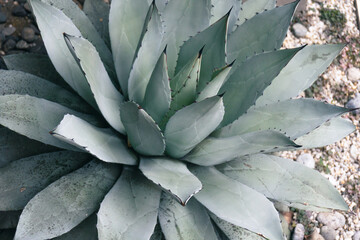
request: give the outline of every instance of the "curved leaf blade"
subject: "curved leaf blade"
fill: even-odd
[[[80,167],[90,160],[89,155],[81,153],[66,151],[62,151],[60,152],[48,153],[25,158],[15,161],[0,169],[0,211],[11,211],[23,209],[30,200],[39,192],[51,183],[63,176]]]
[[[113,85],[109,76],[106,71],[105,67],[102,62],[98,53],[93,45],[85,39],[80,37],[75,37],[65,34],[64,36],[70,50],[74,55],[88,82],[97,104],[103,116],[112,127],[119,132],[125,134],[125,129],[120,119],[120,106],[124,99],[124,98]]]
[[[242,0],[211,0],[212,6],[211,11],[211,15],[210,24],[212,24],[219,20],[221,18],[230,11],[228,26],[228,32],[230,33],[234,30],[237,19],[240,11],[243,5]]]
[[[167,191],[171,194],[184,206],[185,206],[192,196],[198,192],[202,189],[202,185],[200,181],[189,171],[185,163],[180,162],[180,161],[168,158],[141,158],[139,168],[142,172],[147,178]]]
[[[121,176],[110,191],[106,196],[101,205],[98,215],[98,221],[97,226],[100,240],[117,239],[127,239],[148,240],[152,234],[156,225],[161,192],[162,191],[135,170],[125,168],[123,171]]]
[[[204,186],[202,191],[195,195],[195,198],[201,203],[210,211],[220,218],[233,224],[242,227],[271,239],[283,239],[279,216],[272,203],[261,194],[245,185],[227,177],[212,167],[204,167],[194,166],[190,169],[200,180]]]
[[[217,237],[209,216],[203,206],[201,206],[195,199],[191,199],[185,207],[182,206],[171,197],[167,194],[163,193],[159,209],[159,221],[163,232],[167,240],[192,239],[213,240],[217,240]]]
[[[139,109],[138,104],[131,102],[125,102],[121,107],[120,111],[121,119],[125,127],[127,133],[128,139],[132,146],[138,153],[151,156],[159,156],[163,154],[165,150],[165,140],[163,135],[160,129],[153,120],[143,109]]]
[[[135,155],[127,146],[125,140],[119,137],[110,129],[98,128],[83,120],[75,116],[66,114],[60,123],[51,133],[55,137],[71,144],[90,153],[101,160],[106,162],[130,165],[137,165],[137,159]]]
[[[94,240],[98,240],[97,234],[98,236],[96,225],[97,219],[96,214],[93,214],[87,218],[82,222],[70,231],[60,236],[53,239],[54,240],[70,240],[79,239]]]
[[[276,0],[253,0],[249,1],[245,1],[242,5],[241,9],[238,14],[237,23],[237,25],[242,25],[242,24],[256,15],[265,11],[273,9],[276,7]]]
[[[316,171],[291,160],[270,155],[260,154],[240,158],[234,161],[218,166],[219,170],[229,177],[250,187],[270,198],[290,206],[306,210],[324,211],[329,211],[329,209],[348,210],[348,206],[336,189],[331,184],[329,181]]]
[[[177,158],[182,157],[189,152],[212,132],[213,132],[222,120],[224,113],[224,107],[221,97],[216,96],[197,103],[195,103],[188,106],[175,113],[170,119],[166,126],[164,134],[166,139],[166,152],[171,156]]]
[[[189,162],[203,166],[210,166],[220,164],[232,160],[236,157],[263,152],[270,152],[276,150],[276,151],[287,150],[291,148],[298,148],[299,146],[292,141],[286,136],[278,132],[268,130],[268,131],[251,132],[251,133],[223,138],[218,138],[210,137],[204,140],[189,153],[184,159]]]
[[[80,223],[90,215],[95,212],[99,205],[105,195],[115,182],[120,173],[120,168],[109,164],[94,160],[84,166],[76,171],[65,176],[50,185],[38,194],[27,204],[20,217],[14,240],[47,239],[57,237],[69,231]]]

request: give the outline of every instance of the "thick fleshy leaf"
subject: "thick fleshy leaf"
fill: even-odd
[[[107,69],[111,77],[114,78],[115,76],[114,66],[113,62],[112,55],[109,49],[106,45],[100,34],[96,29],[89,19],[86,15],[84,11],[82,11],[74,1],[64,0],[40,0],[51,5],[62,11],[66,16],[70,18],[73,23],[80,31],[82,36],[90,41],[96,48],[100,55],[102,60],[106,66]],[[72,33],[64,31],[66,33],[73,35]]]
[[[295,139],[313,130],[328,120],[339,115],[346,113],[349,109],[328,104],[311,99],[292,99],[252,109],[246,114],[242,116],[231,124],[217,131],[215,135],[218,137],[227,137],[257,131],[271,129],[283,132],[292,139]]]
[[[301,48],[295,48],[297,49],[282,50],[260,54],[253,57],[246,61],[238,67],[234,66],[233,70],[228,79],[221,88],[219,92],[224,94],[224,105],[226,110],[224,119],[221,125],[224,126],[234,121],[247,111],[251,106],[255,104],[256,99],[262,94],[264,90],[280,72],[283,68]]]
[[[241,183],[227,177],[212,167],[206,167],[192,166],[190,169],[200,180],[203,184],[203,190],[196,194],[195,198],[210,211],[220,218],[233,224],[247,229],[256,233],[260,234],[269,239],[283,239],[279,216],[272,203],[264,196],[260,193]]]
[[[211,222],[210,218],[207,213],[204,207],[199,204],[195,199],[191,199],[185,207],[182,206],[169,195],[163,192],[159,210],[159,220],[161,227],[166,239],[169,240],[193,239],[200,240],[217,240],[217,237]]]
[[[232,68],[232,65],[228,65],[217,72],[215,76],[213,78],[200,93],[197,98],[196,101],[201,101],[207,98],[212,97],[217,95],[220,89],[226,80],[229,73]]]
[[[139,168],[145,176],[153,182],[158,185],[171,194],[183,205],[185,206],[192,196],[201,190],[202,186],[201,182],[189,171],[185,163],[173,159],[167,158],[141,158]]]
[[[246,1],[242,4],[241,9],[238,14],[237,25],[242,25],[244,22],[258,14],[264,12],[262,11],[270,10],[276,7],[276,0],[249,0],[251,1]]]
[[[258,53],[265,51],[272,51],[281,47],[291,20],[295,9],[299,1],[295,1],[295,2],[261,13],[252,18],[241,25],[231,34],[229,36],[227,44],[227,62],[230,63],[236,59],[238,65],[245,59]]]
[[[184,66],[191,60],[195,52],[202,51],[202,62],[200,72],[200,77],[198,85],[198,90],[202,90],[211,79],[212,74],[215,70],[224,66],[225,64],[225,45],[227,33],[228,20],[230,12],[215,23],[203,31],[197,34],[193,37],[188,40],[181,46],[177,62],[176,69],[177,74],[181,69]]]
[[[165,142],[164,137],[160,129],[154,121],[144,110],[139,108],[137,104],[133,102],[125,102],[121,107],[120,113],[122,121],[125,127],[127,134],[128,139],[131,145],[138,153],[146,155],[155,156],[159,156],[163,154],[165,150]]]
[[[47,55],[30,53],[22,53],[18,54],[14,54],[8,55],[2,57],[4,60],[6,65],[9,70],[15,70],[24,72],[32,74],[47,80],[56,84],[63,87],[69,88],[69,86],[58,73],[54,67],[51,61]]]
[[[171,156],[177,158],[182,157],[193,149],[198,144],[207,137],[210,133],[214,131],[221,121],[224,115],[224,107],[221,97],[215,96],[216,97],[209,98],[197,103],[192,104],[176,112],[170,119],[166,126],[165,133],[164,133],[166,140],[166,152]]]
[[[170,0],[155,0],[155,3],[160,12],[161,12],[163,11]]]
[[[52,152],[56,151],[58,149],[49,145],[46,145],[23,136],[4,127],[0,127],[0,168],[4,166],[13,161],[23,158],[43,153]]]
[[[211,0],[199,0],[195,1],[191,0],[184,0],[180,1],[169,1],[162,14],[162,19],[164,20],[165,30],[165,34],[164,41],[167,45],[167,51],[168,55],[167,57],[169,72],[169,76],[172,78],[175,74],[175,67],[179,68],[177,61],[180,48],[183,44],[188,39],[209,26],[211,14]],[[204,44],[198,49],[193,49],[192,56],[204,46]]]
[[[350,120],[341,118],[342,117],[337,117],[326,122],[314,130],[296,139],[295,142],[300,145],[304,148],[314,148],[323,147],[334,143],[340,140],[356,130],[356,128]]]
[[[322,72],[323,73],[333,60],[339,53],[343,49],[344,45],[340,44],[335,44],[333,45],[317,45],[307,46],[298,52],[282,70],[280,73],[264,91],[262,96],[257,99],[256,104],[257,107],[298,96],[301,92],[310,87]]]
[[[215,214],[209,213],[212,219],[225,235],[226,235],[229,240],[237,240],[241,239],[254,240],[265,240],[265,238],[258,235],[252,232],[240,227],[230,223],[216,216]]]
[[[56,102],[62,105],[77,111],[89,113],[94,110],[81,99],[81,98],[65,89],[48,81],[31,74],[19,71],[9,70],[0,70],[0,95],[7,95],[11,94],[28,95],[49,100],[50,101]]]
[[[230,161],[239,156],[241,156],[263,152],[281,151],[293,148],[298,148],[299,146],[292,141],[286,136],[278,132],[268,130],[266,131],[251,132],[246,134],[222,138],[209,137],[203,141],[191,151],[188,155],[184,157],[185,160],[192,163],[204,166],[210,166],[219,164]]]
[[[21,213],[21,211],[3,211],[5,212],[0,212],[0,229],[15,229],[17,226]]]
[[[98,235],[96,226],[97,218],[96,214],[93,214],[87,218],[82,222],[70,231],[60,236],[53,239],[54,240],[76,240],[74,239],[98,240]]]
[[[92,23],[108,47],[111,47],[110,43],[109,30],[109,17],[110,7],[109,3],[108,3],[103,0],[87,0],[86,2],[85,0],[83,7],[83,11]],[[112,62],[112,57],[111,60]]]
[[[120,167],[94,160],[78,170],[63,177],[50,185],[34,197],[26,206],[21,215],[14,240],[50,239],[59,236],[71,230],[79,224],[90,215],[96,211],[105,195],[114,184],[120,173]]]
[[[62,11],[39,0],[30,0],[31,5],[44,41],[45,46],[49,56],[57,71],[72,88],[92,106],[96,106],[96,104],[88,84],[81,70],[72,56],[70,51],[69,51],[63,38],[63,32],[76,36],[81,36],[80,32],[73,23],[70,18],[65,15]]]
[[[328,209],[348,210],[348,206],[339,193],[326,178],[316,171],[291,160],[278,157],[271,155],[260,154],[243,157],[231,162],[218,166],[221,172],[237,181],[242,183],[263,194],[267,197],[293,207],[312,211]]]
[[[136,170],[125,168],[123,171],[121,176],[102,202],[98,215],[98,221],[97,226],[100,240],[117,239],[125,239],[148,240],[153,232],[157,221],[158,209],[160,201],[161,190],[159,189]]]
[[[116,133],[111,129],[98,128],[83,120],[75,116],[67,114],[64,117],[60,123],[51,133],[56,137],[64,141],[74,145],[81,149],[85,150],[101,160],[106,162],[133,165],[137,164],[137,159],[134,153],[128,148],[125,140],[116,135]]]
[[[165,45],[161,41],[164,31],[160,16],[155,5],[148,24],[147,30],[144,35],[142,42],[132,66],[129,77],[128,88],[129,99],[138,103],[138,104],[142,104],[145,96],[146,89],[156,65],[158,60],[161,55]]]
[[[0,211],[20,210],[24,208],[27,203],[39,192],[47,186],[61,177],[75,170],[85,164],[90,158],[88,154],[72,152],[70,151],[63,151],[61,152],[47,153],[17,160],[0,169]]]
[[[123,93],[125,97],[128,96],[128,80],[133,61],[136,56],[136,53],[141,36],[144,22],[151,2],[148,0],[112,0],[111,5],[109,19],[109,31],[113,56],[117,76]]]
[[[143,105],[142,106],[146,111],[154,120],[154,121],[159,123],[169,109],[171,100],[171,92],[169,82],[169,78],[167,69],[166,54],[164,51],[160,57],[152,74],[148,85],[146,91]]]
[[[211,0],[212,5],[211,12],[212,18],[211,16],[210,23],[212,24],[221,18],[231,10],[228,23],[228,30],[230,33],[234,30],[237,20],[238,16],[243,4],[241,0]]]
[[[65,114],[72,114],[93,122],[95,121],[95,118],[90,115],[82,114],[56,103],[47,100],[29,96],[27,95],[5,95],[0,97],[0,124],[14,131],[27,137],[44,143],[50,145],[65,149],[79,151],[78,149],[55,138],[49,134],[49,131],[53,130],[60,122]]]
[[[74,55],[88,82],[97,104],[103,116],[112,127],[119,132],[125,134],[125,129],[120,119],[120,106],[124,99],[120,92],[115,88],[102,62],[98,53],[92,44],[84,38],[65,35],[65,39],[68,45],[70,50]]]

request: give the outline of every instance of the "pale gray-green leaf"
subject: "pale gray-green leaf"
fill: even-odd
[[[134,153],[128,148],[125,140],[121,138],[111,129],[98,128],[83,120],[75,116],[69,114],[64,116],[60,123],[51,133],[55,137],[61,140],[69,143],[77,147],[90,153],[101,160],[106,162],[130,165],[137,165],[137,159]]]
[[[298,96],[301,92],[310,87],[322,72],[324,72],[333,60],[339,53],[343,49],[344,45],[340,44],[335,44],[333,45],[313,45],[307,46],[298,52],[282,70],[280,73],[264,91],[262,96],[257,99],[256,104],[257,107]]]
[[[5,95],[0,97],[0,124],[10,129],[31,139],[39,141],[43,143],[65,149],[78,151],[80,150],[51,136],[49,132],[55,128],[61,121],[64,115],[69,114],[75,115],[90,121],[96,121],[93,116],[80,113],[53,102],[47,100],[29,96],[27,95]]]
[[[226,109],[224,119],[220,126],[225,126],[231,123],[247,111],[251,106],[255,104],[256,99],[262,94],[264,90],[280,72],[292,58],[301,48],[297,48],[295,49],[289,49],[270,52],[257,55],[249,59],[239,66],[235,66],[232,68],[233,72],[230,72],[228,79],[220,89],[219,93],[224,93],[224,105]]]
[[[197,103],[192,104],[176,112],[170,119],[166,126],[165,133],[164,133],[166,140],[166,152],[171,156],[177,158],[182,157],[189,152],[198,144],[214,131],[221,121],[224,115],[224,107],[221,97],[215,96],[216,97],[209,98]]]
[[[6,165],[11,162],[19,159],[24,158],[43,153],[52,152],[58,150],[57,148],[47,145],[41,143],[30,139],[6,128],[1,126],[0,131],[0,168]]]
[[[218,94],[219,91],[222,86],[227,78],[227,77],[229,73],[232,68],[233,67],[229,65],[220,70],[220,71],[205,87],[200,93],[197,98],[196,101],[201,101],[207,98],[212,97]]]
[[[260,234],[269,239],[283,239],[279,216],[272,203],[264,196],[260,193],[241,183],[227,177],[212,167],[206,167],[192,166],[190,169],[200,180],[203,184],[203,189],[199,193],[195,195],[195,198],[211,212],[220,218],[233,224],[247,229],[256,233]]]
[[[286,136],[278,132],[269,130],[265,131],[251,132],[245,134],[222,138],[208,137],[192,150],[188,155],[184,157],[184,160],[198,165],[207,166],[215,165],[230,161],[239,156],[241,156],[263,152],[268,152],[285,150],[293,148],[298,148],[299,146],[292,141]]]
[[[168,158],[141,158],[139,168],[145,176],[153,182],[158,185],[171,194],[183,205],[185,206],[192,196],[201,190],[202,186],[201,182],[189,171],[185,163],[179,161],[174,159]]]
[[[70,88],[69,86],[58,73],[54,67],[51,61],[47,55],[30,53],[21,53],[17,54],[14,54],[3,56],[4,61],[6,65],[9,70],[15,70],[24,72],[32,74],[47,80],[65,88]]]
[[[178,68],[177,63],[178,55],[180,48],[186,40],[193,36],[204,29],[209,26],[211,14],[211,0],[199,0],[195,1],[191,0],[183,0],[181,1],[169,1],[164,10],[162,14],[162,19],[164,20],[165,30],[165,34],[164,41],[167,45],[169,76],[172,78],[175,74],[175,67]],[[198,49],[193,51],[192,55],[199,51],[202,46]]]
[[[151,75],[162,52],[165,46],[162,41],[164,31],[160,16],[156,6],[154,6],[148,25],[147,30],[144,35],[142,42],[132,66],[129,77],[128,85],[128,89],[129,99],[138,103],[138,104],[142,104],[145,96],[146,89],[151,77]]]
[[[211,222],[210,218],[207,213],[204,207],[199,204],[195,199],[191,199],[186,206],[187,207],[182,206],[169,195],[163,192],[159,210],[159,221],[161,225],[162,230],[167,240],[180,240],[185,239],[208,240],[217,240],[217,237]]]
[[[212,6],[211,11],[211,15],[210,24],[212,24],[221,18],[231,10],[229,18],[228,26],[228,30],[230,34],[234,29],[237,21],[237,20],[240,10],[241,12],[242,4],[243,6],[242,0],[211,0]]]
[[[258,235],[250,231],[230,223],[218,217],[214,214],[210,212],[209,215],[210,215],[212,219],[221,230],[228,238],[230,240],[237,240],[241,239],[254,240],[264,240],[265,238]]]
[[[79,97],[78,96],[59,86],[41,78],[31,74],[19,71],[9,70],[0,70],[0,95],[7,95],[11,94],[28,95],[49,100],[55,102],[72,109],[82,112],[90,113],[94,110]]]
[[[246,1],[242,4],[241,9],[238,14],[237,25],[242,25],[244,22],[253,17],[257,14],[261,13],[266,10],[270,10],[276,7],[276,0],[249,0],[247,1]]]
[[[167,68],[166,57],[165,51],[160,57],[152,74],[148,85],[146,91],[143,105],[142,106],[149,114],[154,120],[154,121],[159,123],[169,109],[171,100],[171,93]]]
[[[146,155],[155,156],[159,156],[163,154],[165,150],[165,140],[163,135],[160,129],[154,121],[144,110],[139,108],[137,104],[133,102],[125,102],[121,107],[120,111],[121,119],[125,127],[127,134],[128,139],[131,145],[138,153]]]
[[[59,152],[47,153],[17,160],[0,169],[0,211],[20,210],[24,208],[27,203],[39,192],[47,186],[61,177],[77,169],[86,163],[92,157],[87,154],[68,151],[61,151]]]
[[[292,139],[295,139],[313,130],[328,120],[345,113],[349,110],[345,108],[332,105],[311,99],[291,99],[260,107],[253,108],[231,124],[215,132],[217,137],[227,137],[257,131],[271,129],[277,130],[283,132]]]
[[[348,210],[348,206],[339,193],[326,178],[316,171],[291,160],[269,155],[260,154],[240,158],[234,161],[218,166],[221,172],[237,181],[242,183],[263,194],[267,197],[293,207],[308,210],[312,210],[320,208],[344,210]]]
[[[120,119],[120,106],[124,99],[120,92],[114,86],[102,62],[98,52],[92,44],[84,38],[65,35],[65,39],[69,46],[85,76],[93,94],[96,102],[103,116],[112,127],[119,132],[125,134],[125,129]]]
[[[230,63],[236,59],[238,65],[245,59],[258,53],[265,51],[272,51],[281,47],[291,20],[295,9],[299,1],[295,1],[295,2],[261,13],[252,18],[241,25],[231,34],[229,36],[227,44],[227,62]],[[249,0],[250,2],[254,0]]]
[[[72,88],[92,106],[96,106],[96,104],[88,84],[81,70],[72,56],[70,51],[69,51],[63,38],[63,32],[76,36],[81,36],[80,32],[73,23],[62,11],[39,0],[30,0],[31,5],[39,28],[41,32],[43,40],[49,56],[57,71]]]
[[[334,143],[340,140],[356,130],[356,128],[350,120],[339,117],[330,120],[324,123],[320,126],[312,131],[296,139],[295,142],[303,148],[314,148],[323,147]]]
[[[227,26],[229,14],[227,14],[212,25],[188,40],[181,46],[177,62],[176,69],[175,73],[178,73],[181,69],[184,66],[191,60],[195,52],[201,51],[202,58],[202,62],[200,72],[200,77],[198,83],[197,89],[202,90],[211,79],[212,74],[215,70],[224,66],[225,64],[225,45],[227,33]]]
[[[109,17],[109,31],[113,56],[117,76],[123,93],[125,97],[128,96],[128,80],[133,61],[136,56],[136,51],[141,37],[143,26],[150,4],[148,0],[112,0]]]
[[[78,239],[78,240],[82,239],[91,240],[98,240],[98,235],[96,226],[97,218],[96,214],[93,214],[87,218],[82,222],[70,231],[60,236],[53,239],[54,240],[73,240]]]
[[[126,240],[130,239],[143,240],[148,240],[153,233],[157,220],[158,211],[160,200],[161,190],[159,189],[136,170],[125,168],[122,173],[122,175],[107,195],[101,205],[98,215],[98,221],[97,226],[99,234],[99,240],[107,240],[111,239]]]
[[[163,11],[170,0],[155,0],[155,3],[157,7],[159,10],[159,12],[162,12]]]
[[[81,168],[61,178],[50,185],[38,194],[27,204],[20,217],[16,232],[14,240],[50,239],[61,235],[69,231],[97,210],[103,198],[116,181],[120,173],[120,167],[94,160]]]

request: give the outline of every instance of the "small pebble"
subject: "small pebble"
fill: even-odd
[[[325,240],[335,240],[336,238],[336,231],[334,229],[327,226],[323,226],[321,229],[321,234]]]
[[[31,12],[31,8],[28,2],[27,1],[24,5],[25,10],[29,12]]]
[[[303,25],[300,23],[295,23],[292,27],[293,30],[296,37],[298,38],[302,38],[306,36],[307,32],[307,28]]]
[[[360,240],[360,231],[357,232],[353,235],[352,240]]]
[[[302,154],[298,157],[297,157],[296,161],[310,168],[314,169],[315,167],[315,163],[314,159],[311,154],[307,153],[303,154]]]
[[[292,240],[303,240],[305,235],[305,229],[303,225],[301,224],[297,224],[294,231],[292,238]]]
[[[350,148],[350,155],[354,160],[358,160],[357,159],[359,155],[359,149],[353,144]]]
[[[11,25],[7,27],[5,27],[2,31],[2,32],[5,36],[9,36],[13,34],[14,32],[15,34],[16,28]]]
[[[333,229],[337,229],[342,227],[344,226],[346,221],[344,216],[338,212],[333,212],[335,213],[329,212],[325,212],[323,213],[319,213],[317,217],[317,220],[324,225],[329,227]]]
[[[33,42],[35,39],[35,32],[33,28],[29,27],[24,27],[21,33],[21,35],[24,40],[28,42]]]
[[[346,103],[345,107],[352,109],[359,108],[360,108],[360,94],[358,93],[356,93],[354,98],[351,99]],[[360,110],[356,110],[355,113],[359,114],[360,112]]]
[[[5,23],[7,21],[7,17],[5,13],[1,12],[0,13],[0,23]]]
[[[24,7],[20,5],[18,5],[14,7],[13,6],[12,13],[15,16],[21,17],[25,17],[27,14],[27,13]]]
[[[25,41],[23,40],[19,40],[21,41],[17,42],[16,47],[18,49],[28,49],[29,48],[29,44]]]
[[[15,48],[16,46],[16,41],[12,39],[8,39],[10,40],[7,40],[3,46],[4,51],[7,52]]]
[[[324,240],[324,237],[320,235],[318,229],[316,228],[310,236],[310,240]]]
[[[360,69],[358,68],[352,67],[348,69],[347,72],[347,76],[350,81],[359,81],[360,79]]]

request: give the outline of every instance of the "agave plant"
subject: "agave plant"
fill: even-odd
[[[126,240],[159,239],[283,239],[281,219],[273,204],[278,203],[301,209],[318,211],[347,210],[347,205],[333,186],[317,172],[290,160],[281,158],[271,154],[277,151],[325,146],[342,138],[354,130],[354,125],[339,116],[350,110],[311,99],[294,98],[311,85],[341,51],[342,45],[318,45],[289,49],[280,49],[298,1],[276,8],[274,0],[254,0],[243,3],[239,0],[113,0],[110,6],[100,0],[86,0],[83,11],[70,0],[29,0],[49,55],[23,54],[4,57],[8,70],[0,71],[0,121],[1,127],[0,170],[0,212],[2,229],[16,228],[15,240],[60,239],[122,239]],[[10,232],[2,231],[2,238]]]

